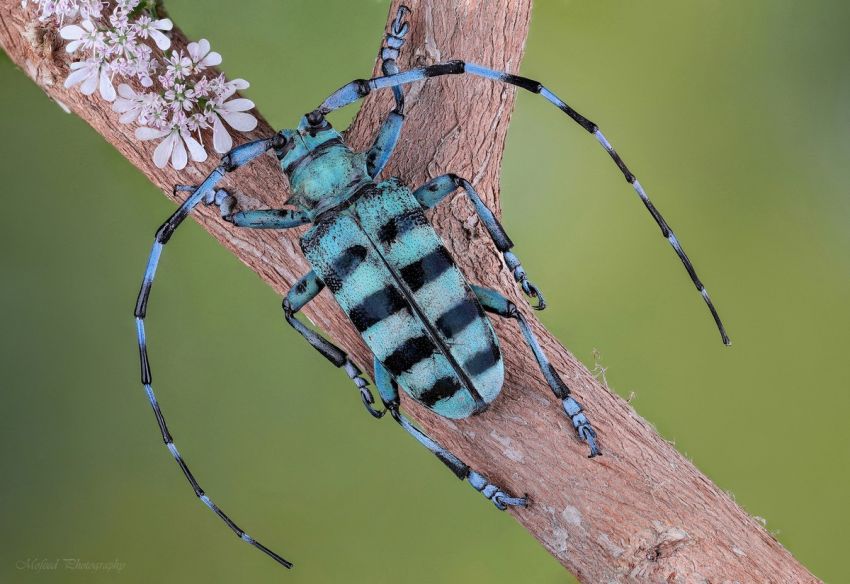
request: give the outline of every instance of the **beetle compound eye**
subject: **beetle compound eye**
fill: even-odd
[[[279,133],[274,136],[272,146],[278,159],[282,159],[294,146],[294,140],[281,133]]]

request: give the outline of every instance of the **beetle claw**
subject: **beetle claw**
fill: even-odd
[[[523,291],[529,299],[535,299],[536,303],[529,302],[534,310],[543,310],[546,306],[545,300],[541,292],[537,287],[524,277],[522,278],[521,284]]]
[[[588,424],[580,427],[578,431],[579,437],[589,445],[591,451],[587,458],[593,458],[602,454],[598,447],[596,440],[596,433]]]
[[[377,419],[382,418],[386,413],[388,409],[378,410],[372,406],[375,402],[374,397],[367,387],[362,387],[360,390],[361,399],[364,406],[371,415]]]
[[[412,12],[410,8],[404,5],[400,5],[392,24],[392,30],[394,34],[402,36],[408,31],[408,23],[402,19]]]
[[[511,497],[499,490],[492,498],[494,505],[501,510],[506,510],[508,506],[527,507],[528,503],[528,499],[527,496],[519,497]]]

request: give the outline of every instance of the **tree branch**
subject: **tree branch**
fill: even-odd
[[[488,412],[471,420],[447,421],[405,398],[403,405],[414,420],[469,464],[513,492],[531,494],[531,507],[511,512],[564,566],[584,582],[818,582],[772,536],[651,428],[626,402],[598,383],[588,370],[535,321],[533,325],[553,363],[588,411],[600,436],[604,456],[590,460],[545,383],[514,323],[493,319],[507,364],[504,391]],[[469,178],[488,203],[498,210],[499,174],[504,143],[516,90],[481,79],[440,78],[411,86],[407,93],[407,122],[398,148],[385,174],[399,176],[412,187],[447,171]],[[530,18],[530,0],[484,2],[481,6],[459,1],[411,0],[411,33],[399,60],[401,69],[457,57],[513,72],[518,71]],[[203,168],[157,169],[151,161],[152,144],[138,142],[104,102],[61,87],[69,66],[54,33],[37,28],[22,17],[19,0],[0,0],[0,43],[11,58],[51,97],[85,120],[170,197],[173,183],[198,183],[217,162],[210,160]],[[238,230],[220,220],[214,208],[199,208],[194,219],[282,295],[309,267],[299,251],[298,233]],[[510,276],[464,197],[457,197],[432,213],[431,219],[471,282],[500,289],[531,317]],[[239,191],[241,208],[279,207],[287,195],[287,184],[274,159],[269,155],[242,169],[224,181]],[[371,370],[371,355],[326,290],[306,311],[308,316],[351,354],[365,371]],[[370,143],[381,120],[391,108],[389,91],[368,98],[346,137],[354,148],[363,149]],[[259,114],[260,124],[246,139],[270,136],[274,131]],[[185,47],[186,37],[174,30],[174,46]]]

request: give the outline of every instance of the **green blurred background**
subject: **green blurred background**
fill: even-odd
[[[295,583],[573,582],[557,563],[507,515],[496,512],[391,424],[374,422],[352,398],[346,381],[283,323],[276,294],[190,221],[167,251],[149,321],[160,396],[181,448],[212,496],[255,536],[297,562],[296,570],[284,575],[271,561],[238,542],[191,494],[162,444],[140,385],[131,309],[154,230],[174,207],[80,119],[64,114],[0,54],[0,169],[3,179],[0,365],[3,389],[0,581],[282,581]],[[591,368],[598,348],[610,384],[663,434],[770,530],[817,575],[831,582],[850,582],[846,560],[850,442],[847,348],[850,337],[850,199],[847,188],[850,81],[850,3],[837,1],[536,2],[523,72],[544,82],[601,125],[676,229],[718,304],[735,344],[726,350],[677,260],[628,186],[596,143],[536,97],[520,96],[505,155],[503,190],[504,221],[528,269],[551,302],[541,320]],[[224,71],[251,80],[250,96],[274,125],[283,128],[341,83],[370,72],[387,13],[387,1],[263,1],[247,2],[167,0],[171,15],[192,38],[207,37],[224,56]],[[62,570],[49,573],[18,569],[19,562],[44,557],[123,562],[121,573]],[[330,43],[313,40],[318,21]]]

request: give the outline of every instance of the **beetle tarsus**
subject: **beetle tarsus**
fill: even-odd
[[[509,506],[522,507],[527,507],[528,503],[527,497],[513,497],[506,493],[494,484],[490,483],[488,479],[474,470],[470,470],[467,479],[471,486],[492,502],[499,510],[506,510]]]
[[[523,291],[533,309],[538,310],[542,310],[546,308],[545,300],[542,294],[538,288],[528,280],[527,275],[521,263],[514,253],[506,250],[503,255],[506,264],[508,268],[512,273],[515,280]],[[532,298],[537,302],[531,302]]]
[[[373,407],[375,402],[374,397],[368,387],[365,386],[360,388],[360,393],[362,402],[368,413],[377,419],[382,418],[387,413],[388,409],[378,410]]]
[[[529,300],[529,303],[534,310],[544,310],[546,307],[545,299],[539,289],[526,278],[524,274],[522,278],[519,282],[526,296]],[[536,302],[530,302],[533,298]]]
[[[581,439],[588,443],[590,449],[590,453],[587,458],[593,458],[602,454],[598,447],[596,440],[596,433],[588,423],[578,429],[578,433]]]
[[[501,510],[506,510],[508,506],[515,506],[524,508],[528,506],[528,500],[527,496],[519,497],[511,497],[500,491],[493,496],[492,500],[495,506]]]
[[[596,433],[586,416],[581,405],[573,397],[569,396],[562,400],[562,406],[565,412],[569,417],[580,439],[588,444],[590,448],[590,453],[588,457],[591,458],[601,455],[596,438]]]
[[[205,206],[214,205],[219,206],[221,217],[226,221],[232,222],[232,217],[235,211],[238,200],[225,189],[217,189],[206,194],[202,201]]]

